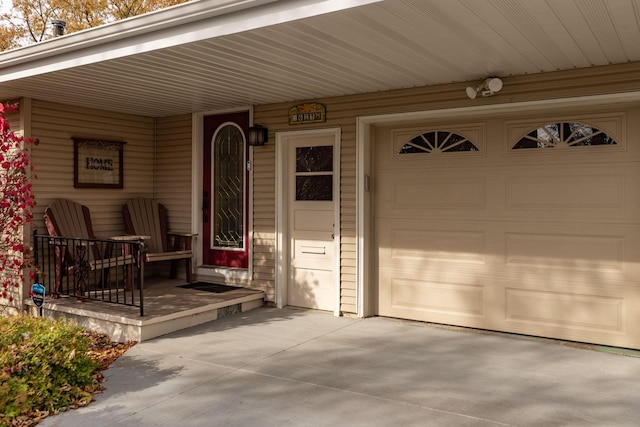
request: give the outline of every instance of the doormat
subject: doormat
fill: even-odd
[[[202,282],[189,283],[191,284],[181,285],[177,287],[188,289],[193,289],[201,291],[211,292],[216,293],[223,293],[239,289],[238,287],[234,287],[221,284],[210,283]]]

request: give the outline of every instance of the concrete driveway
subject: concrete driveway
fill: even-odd
[[[434,327],[424,324],[380,318],[359,319],[341,318],[318,312],[289,309],[262,308],[235,315],[136,345],[106,371],[106,391],[87,407],[50,417],[40,424],[44,427],[151,426],[501,426],[638,426],[640,422],[640,360],[633,351],[630,356],[568,346],[560,343],[513,336]]]

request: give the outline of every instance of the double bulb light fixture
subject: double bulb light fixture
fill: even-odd
[[[501,90],[503,86],[503,83],[501,79],[496,77],[490,77],[485,79],[480,86],[470,86],[466,88],[466,92],[467,96],[471,99],[475,99],[479,93],[484,97],[492,96],[493,95]]]

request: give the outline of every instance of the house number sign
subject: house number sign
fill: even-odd
[[[73,138],[74,142],[74,188],[112,188],[123,189],[123,147],[126,142],[116,141],[111,141],[77,138]]]
[[[305,104],[300,104],[290,108],[289,111],[289,125],[300,124],[317,123],[326,122],[326,109],[325,105],[318,103],[309,103]]]

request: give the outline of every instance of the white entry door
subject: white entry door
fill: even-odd
[[[289,258],[287,280],[287,293],[288,305],[332,311],[336,310],[337,280],[336,275],[337,263],[336,208],[338,191],[337,172],[337,131],[302,133],[286,138],[287,196],[287,221],[286,228]]]

